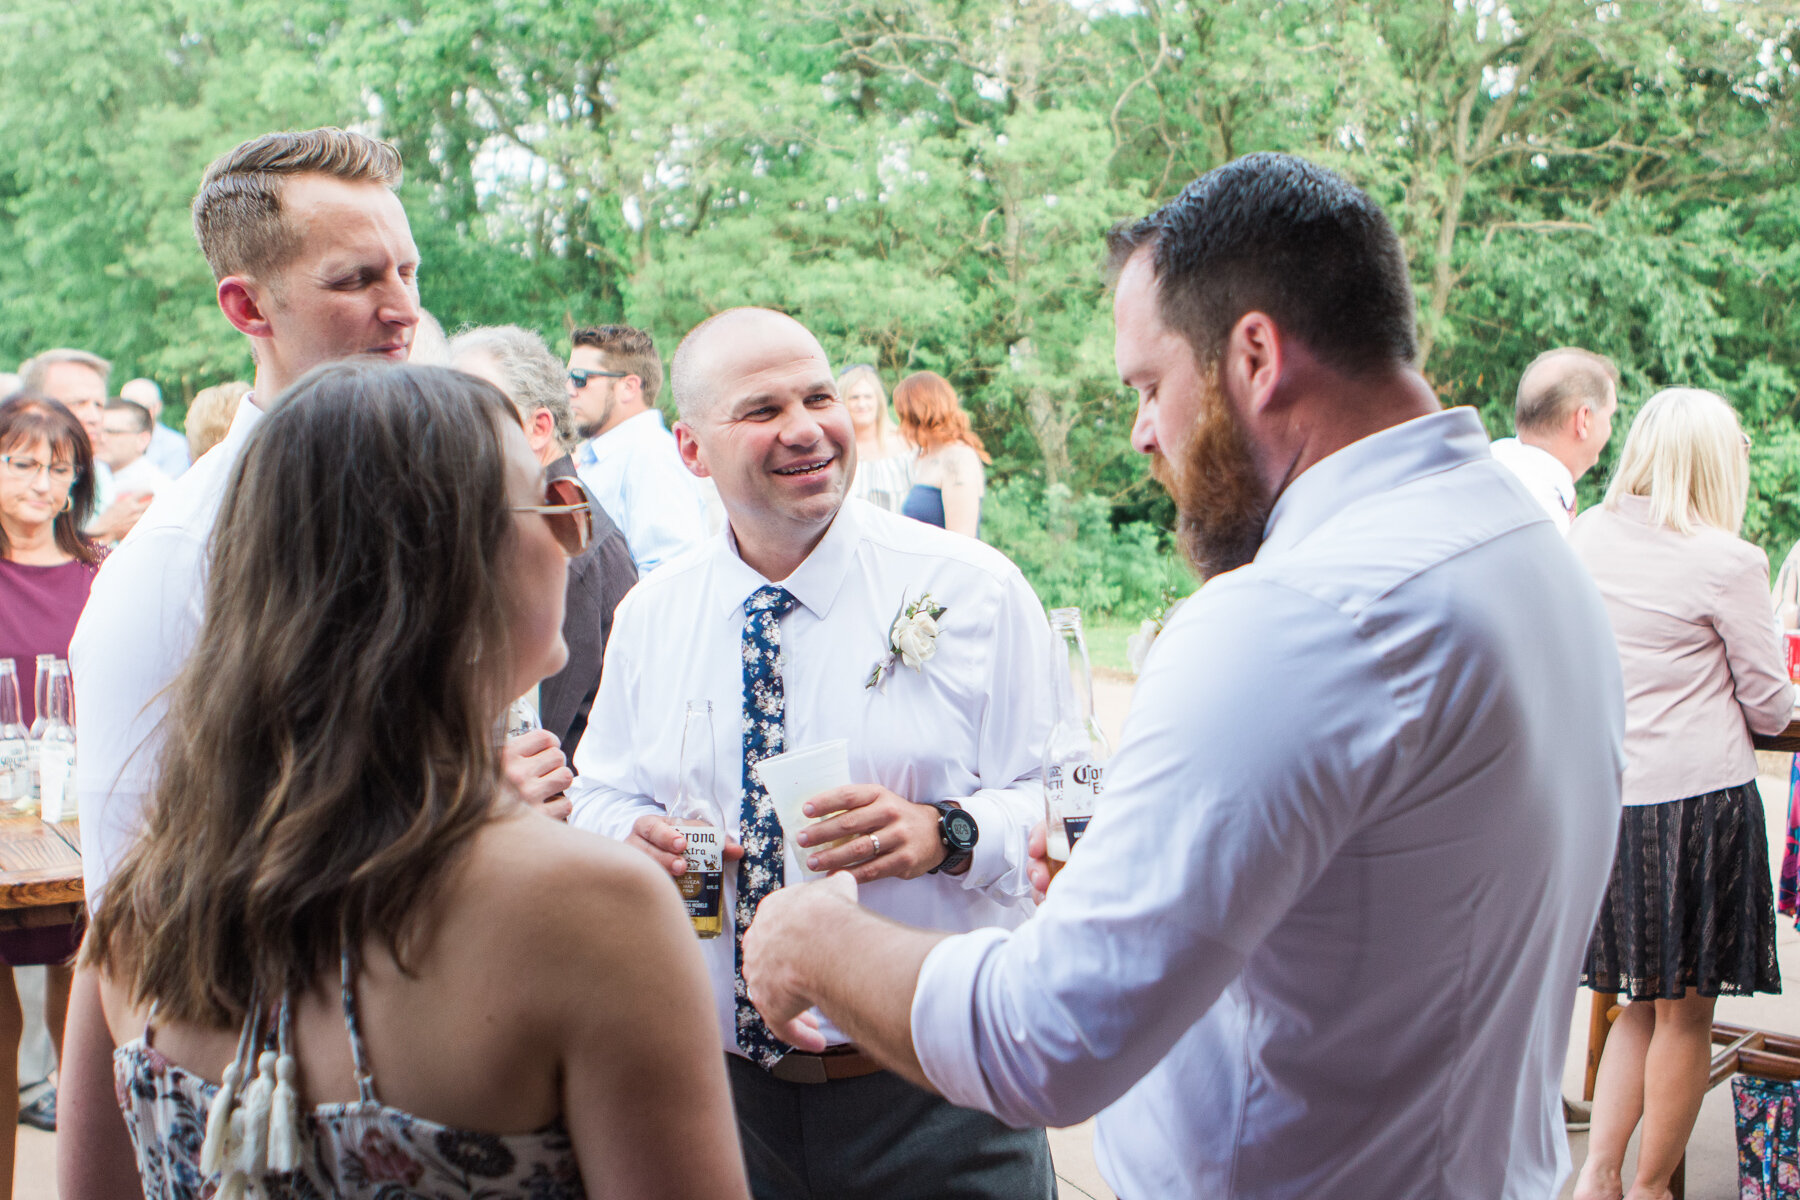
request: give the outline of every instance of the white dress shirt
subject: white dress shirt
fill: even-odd
[[[573,457],[578,475],[623,533],[640,575],[706,541],[708,524],[705,504],[695,478],[681,462],[674,437],[664,426],[660,410],[648,409],[578,447]]]
[[[941,942],[927,958],[912,1007],[912,1032],[925,1073],[947,1098],[1019,1125],[1069,1125],[1101,1109],[1095,1152],[1104,1177],[1125,1198],[1544,1199],[1568,1170],[1559,1090],[1576,980],[1608,876],[1618,820],[1624,708],[1618,662],[1598,593],[1567,546],[1491,456],[1475,413],[1465,408],[1420,418],[1354,443],[1302,473],[1281,495],[1254,564],[1214,580],[1181,607],[1152,649],[1111,767],[1106,799],[1036,916],[1016,931],[985,931]]]
[[[957,800],[977,820],[979,839],[967,874],[879,880],[860,889],[865,906],[907,923],[954,931],[1018,924],[1030,910],[1026,837],[1042,815],[1041,752],[1050,727],[1050,634],[1042,607],[1016,567],[995,549],[848,499],[823,540],[783,584],[799,602],[781,621],[787,746],[798,750],[829,739],[847,738],[851,780],[879,784],[914,802]],[[729,531],[639,583],[618,606],[594,708],[575,756],[572,824],[623,840],[641,815],[661,814],[676,790],[686,701],[713,702],[716,798],[733,839],[741,826],[744,601],[768,581],[741,560]],[[864,686],[902,603],[926,595],[945,607],[935,654],[918,672],[901,665],[879,691]],[[724,931],[703,944],[726,1048],[737,1047],[733,998],[735,866],[725,871]]]
[[[183,474],[191,463],[189,443],[183,434],[158,422],[153,425],[151,442],[145,456],[171,478],[176,478]]]
[[[1495,440],[1491,445],[1492,457],[1514,474],[1557,525],[1560,532],[1567,534],[1571,525],[1577,497],[1575,479],[1566,466],[1556,457],[1540,447],[1523,442],[1516,437]]]
[[[86,898],[91,909],[116,865],[142,832],[144,805],[154,785],[160,741],[154,734],[168,707],[165,689],[183,666],[197,638],[203,615],[208,543],[231,471],[262,414],[249,395],[239,406],[226,438],[179,478],[164,487],[126,539],[102,564],[71,643],[69,654],[77,700],[77,782]]]
[[[116,494],[123,495],[138,493],[158,494],[171,480],[171,476],[149,459],[148,455],[143,455],[113,473],[113,481]]]

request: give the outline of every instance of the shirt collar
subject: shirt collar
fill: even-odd
[[[643,412],[632,416],[611,429],[582,443],[576,456],[577,460],[585,465],[593,465],[604,457],[625,452],[633,442],[665,431],[661,410],[650,407]]]
[[[1515,438],[1510,440],[1513,454],[1524,456],[1537,465],[1535,469],[1542,472],[1547,480],[1554,485],[1565,508],[1573,506],[1576,496],[1576,488],[1574,476],[1562,461],[1545,448]]]
[[[226,456],[234,459],[254,428],[267,415],[257,406],[255,394],[251,392],[245,394],[238,405],[231,424],[221,445],[228,447]]]
[[[791,593],[801,605],[823,620],[828,614],[855,559],[863,531],[857,500],[846,499],[818,544],[786,580],[769,581],[739,556],[735,534],[728,525],[717,546],[720,585],[717,599],[723,611],[741,610],[746,599],[757,589],[774,581]]]
[[[1319,461],[1296,478],[1280,495],[1265,526],[1265,541],[1255,557],[1259,560],[1291,549],[1329,518],[1356,501],[1436,473],[1491,456],[1487,435],[1473,408],[1459,407],[1409,420],[1356,441]]]

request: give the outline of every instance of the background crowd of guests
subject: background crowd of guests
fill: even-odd
[[[741,788],[751,835],[768,809],[745,728],[773,720],[760,751],[845,736],[859,783],[808,838],[820,867],[853,870],[872,910],[944,932],[1015,929],[1031,911],[1033,778],[1049,715],[994,698],[1045,694],[1048,630],[1022,575],[978,539],[988,457],[949,381],[926,370],[885,386],[868,364],[833,374],[816,337],[783,314],[733,309],[689,333],[668,372],[680,423],[663,421],[664,360],[648,333],[619,324],[574,329],[566,359],[515,325],[444,331],[421,309],[394,151],[354,135],[321,130],[248,142],[209,168],[194,215],[227,318],[258,345],[256,381],[208,388],[189,402],[185,438],[160,423],[162,396],[147,379],[109,393],[110,364],[85,350],[50,350],[25,363],[0,412],[0,658],[74,657],[84,706],[83,840],[93,922],[64,1060],[70,1194],[199,1197],[227,1178],[302,1173],[294,1194],[374,1195],[385,1182],[445,1194],[805,1195],[807,1174],[844,1181],[834,1195],[1050,1195],[1046,1141],[916,1088],[834,1034],[822,1054],[783,1047],[749,1000],[741,939],[759,900],[780,886],[755,835],[736,846],[737,936],[696,944],[667,874],[683,870],[681,834],[660,813],[683,753],[667,714],[696,696],[713,699],[723,791]],[[1601,1065],[1582,1200],[1664,1195],[1704,1094],[1713,999],[1779,988],[1769,858],[1749,736],[1785,726],[1795,704],[1762,553],[1742,539],[1748,441],[1724,398],[1687,388],[1659,392],[1637,412],[1603,504],[1579,514],[1575,483],[1601,459],[1618,405],[1619,374],[1603,356],[1563,347],[1532,362],[1520,381],[1516,435],[1491,451],[1550,515],[1599,589],[1624,673],[1624,813],[1582,982],[1629,998]],[[965,618],[920,700],[869,721],[868,633],[891,620],[892,597],[928,588]],[[77,929],[0,934],[0,964],[51,964],[45,1015],[60,1053]],[[944,828],[951,814],[912,795],[955,796],[984,834],[960,852]],[[0,990],[0,1059],[14,1063],[23,1015],[11,984]],[[10,1184],[13,1089],[0,1077],[0,1193]],[[532,694],[541,728],[496,738],[519,696]],[[239,1143],[210,1127],[241,1104],[257,1131]],[[319,218],[298,241],[279,237],[282,210]],[[1643,1127],[1636,1179],[1620,1179],[1627,1140]],[[1436,409],[1428,390],[1401,389],[1407,411]],[[239,188],[273,197],[258,213],[234,204]]]

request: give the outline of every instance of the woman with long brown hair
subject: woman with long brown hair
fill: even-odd
[[[502,782],[496,727],[510,700],[561,666],[565,555],[579,551],[587,501],[546,481],[507,401],[487,383],[441,368],[338,365],[313,370],[276,403],[237,465],[214,532],[203,631],[175,687],[147,831],[99,896],[83,968],[97,970],[125,1125],[65,1129],[95,1153],[134,1155],[148,1197],[368,1195],[747,1196],[708,986],[679,897],[645,859],[619,844],[569,829],[522,803]]]
[[[56,401],[19,396],[0,404],[0,658],[15,662],[24,725],[29,728],[37,715],[34,690],[37,655],[65,656],[104,551],[80,531],[94,511],[93,451],[85,430],[70,410]],[[44,1019],[59,1057],[78,929],[70,924],[0,931],[0,1196],[11,1196],[16,1132],[19,1121],[44,1129],[55,1129],[55,1089],[48,1086],[19,1114],[18,1053],[23,1031],[23,1013],[11,966],[45,966]]]
[[[901,509],[904,514],[972,537],[979,536],[981,504],[985,488],[985,465],[992,462],[950,383],[941,375],[924,370],[908,376],[896,386],[893,398],[902,436],[920,451],[913,471],[913,484]]]

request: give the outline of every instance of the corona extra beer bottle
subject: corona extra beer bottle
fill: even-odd
[[[1094,714],[1091,668],[1078,607],[1051,609],[1049,616],[1056,643],[1053,679],[1056,720],[1045,746],[1043,761],[1048,865],[1053,879],[1087,828],[1103,786],[1103,773],[1112,749]]]
[[[710,701],[688,701],[685,713],[677,794],[669,813],[671,821],[681,829],[686,841],[686,870],[676,880],[696,935],[707,940],[722,933],[724,821],[714,793],[714,744]]]

